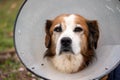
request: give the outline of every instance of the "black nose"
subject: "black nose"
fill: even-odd
[[[61,39],[61,42],[62,46],[67,47],[71,45],[72,41],[69,37],[65,37]]]

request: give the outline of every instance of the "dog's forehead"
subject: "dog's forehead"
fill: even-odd
[[[64,18],[70,16],[67,14],[63,14],[58,16],[53,20],[53,25],[59,24],[63,22],[64,22]]]
[[[75,20],[76,18],[76,16],[74,15],[70,15],[65,17],[64,18],[64,22],[66,23],[63,23],[67,26],[71,25],[72,26],[76,24]]]
[[[70,24],[68,25],[73,24],[79,24],[84,27],[85,25],[86,27],[86,19],[83,17],[79,15],[75,14],[63,14],[61,15],[56,17],[53,21],[53,26],[55,26],[55,25],[63,23],[64,24]]]

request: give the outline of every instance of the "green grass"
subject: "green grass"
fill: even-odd
[[[17,61],[11,59],[7,59],[5,62],[0,65],[1,70],[2,72],[2,76],[4,76],[3,80],[17,80],[17,79],[19,72],[17,71],[20,65],[21,64]]]
[[[34,78],[38,79],[36,77],[32,77],[30,73],[29,75],[27,70],[21,71],[18,70],[22,67],[21,66],[24,68],[19,61],[16,56],[16,54],[12,54],[14,55],[8,53],[7,51],[11,51],[8,49],[14,48],[13,39],[13,30],[16,17],[20,7],[22,4],[24,0],[0,0],[0,59],[1,57],[0,62],[0,80],[32,80]],[[7,59],[2,59],[3,57],[4,54],[4,57],[9,56]],[[3,52],[7,52],[6,54]]]
[[[21,5],[24,0],[0,0],[0,52],[3,52],[8,50],[12,48],[14,48],[13,43],[13,32],[14,24],[16,17],[17,14]],[[18,76],[20,73],[16,71],[20,66],[20,62],[19,62],[15,60],[12,59],[14,58],[10,58],[6,60],[2,63],[0,63],[0,71],[1,73],[2,71],[2,76],[0,72],[0,79],[1,80],[2,77],[2,80],[18,80]]]
[[[13,48],[13,32],[14,24],[16,17],[17,14],[21,4],[22,4],[23,0],[0,0],[0,52],[5,51],[11,48]]]
[[[2,70],[2,71],[6,72],[11,70],[15,70],[19,68],[20,63],[19,62],[9,58],[10,59],[8,59],[3,63],[1,63],[0,67]]]

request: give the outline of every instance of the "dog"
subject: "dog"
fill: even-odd
[[[90,64],[95,56],[95,50],[97,47],[99,36],[99,31],[98,22],[95,20],[88,20],[81,16],[77,14],[63,14],[56,17],[56,18],[52,20],[48,20],[46,21],[45,30],[46,34],[45,39],[45,45],[47,49],[44,55],[44,57],[48,59],[52,64],[55,68],[61,72],[68,73],[75,73],[82,70]]]

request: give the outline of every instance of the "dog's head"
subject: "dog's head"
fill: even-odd
[[[99,36],[99,31],[97,21],[95,20],[92,21],[88,20],[81,16],[76,14],[65,14],[61,15],[57,17],[53,20],[47,20],[45,30],[46,30],[46,34],[45,43],[46,48],[48,48],[46,52],[45,57],[51,57],[65,55],[80,55],[82,56],[82,60],[81,65],[85,65],[89,63],[92,58],[93,55],[94,57],[94,49],[98,48],[97,47],[97,44]]]

